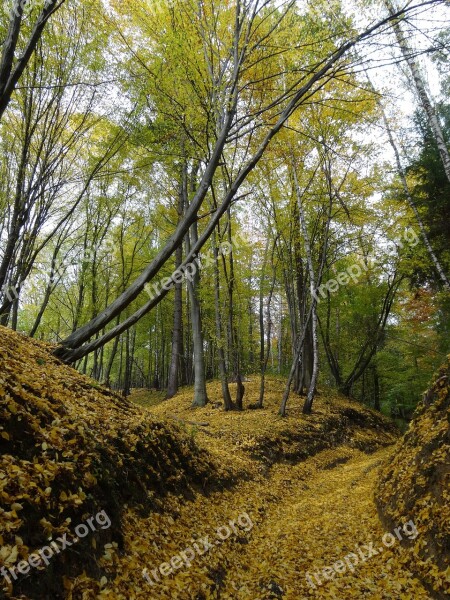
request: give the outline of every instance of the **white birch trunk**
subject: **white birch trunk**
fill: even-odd
[[[448,181],[450,182],[450,154],[444,139],[443,132],[438,118],[433,105],[428,95],[423,77],[422,77],[419,66],[413,57],[413,53],[405,37],[399,22],[397,21],[392,21],[392,26],[401,50],[411,72],[420,102],[427,116],[429,124],[435,138],[439,152]],[[385,5],[392,16],[396,11],[391,0],[385,0]]]

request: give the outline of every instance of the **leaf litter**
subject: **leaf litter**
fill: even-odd
[[[306,573],[319,572],[370,540],[377,546],[392,523],[381,524],[374,495],[381,467],[396,458],[398,433],[392,423],[374,411],[350,401],[329,390],[320,390],[312,416],[301,415],[302,398],[293,396],[287,419],[276,414],[285,382],[280,378],[268,377],[265,409],[225,413],[220,400],[220,384],[208,383],[210,402],[205,409],[191,409],[192,389],[184,388],[173,399],[155,404],[150,393],[139,390],[132,396],[140,405],[122,398],[52,358],[51,347],[0,327],[0,543],[0,566],[15,564],[46,543],[53,536],[62,534],[104,508],[113,522],[109,529],[100,531],[54,558],[46,569],[38,570],[6,589],[5,597],[28,599],[176,599],[185,600],[230,599],[368,598],[379,599],[429,598],[434,582],[431,566],[428,570],[427,589],[419,578],[423,573],[410,565],[417,543],[409,549],[398,543],[357,566],[354,571],[340,574],[313,589],[306,580]],[[251,530],[240,529],[185,566],[152,585],[143,577],[143,569],[156,569],[205,536],[217,540],[217,530],[244,513],[252,520]],[[258,378],[246,383],[246,404],[258,398]],[[390,510],[391,521],[397,525],[417,515]],[[418,541],[428,536],[425,522],[418,521]],[[443,569],[434,562],[439,583]],[[383,470],[384,491],[390,486]]]

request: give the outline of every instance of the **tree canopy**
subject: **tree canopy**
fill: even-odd
[[[311,411],[316,388],[322,382],[377,408],[406,418],[419,396],[423,383],[448,350],[449,186],[445,163],[448,152],[448,31],[442,25],[448,6],[439,0],[402,4],[389,2],[311,3],[238,0],[222,3],[194,0],[111,2],[74,0],[65,2],[16,3],[3,9],[3,53],[0,71],[1,123],[0,322],[56,345],[55,355],[101,381],[127,392],[133,387],[157,387],[172,396],[181,384],[196,381],[195,404],[206,404],[205,380],[221,377],[225,408],[243,408],[245,377],[252,373],[262,377],[259,406],[263,406],[265,374],[272,371],[289,377],[279,412],[286,414],[290,392],[306,393],[305,412]],[[434,99],[425,82],[426,72],[433,73]],[[231,399],[228,383],[238,381],[237,399]]]

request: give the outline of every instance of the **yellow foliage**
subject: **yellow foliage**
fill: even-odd
[[[388,419],[326,390],[321,390],[311,416],[301,415],[302,398],[292,397],[287,419],[277,415],[284,380],[268,377],[265,409],[224,413],[217,381],[207,385],[210,402],[205,409],[191,409],[192,390],[187,388],[171,399],[145,409],[102,388],[51,357],[48,347],[0,327],[0,418],[0,449],[0,566],[12,566],[48,541],[49,536],[69,535],[75,526],[100,509],[106,509],[113,525],[103,535],[98,531],[54,559],[52,567],[35,571],[27,580],[29,593],[19,593],[22,599],[39,597],[34,592],[45,581],[55,595],[69,599],[203,599],[253,600],[319,598],[424,599],[430,597],[408,564],[408,555],[399,543],[314,589],[307,584],[306,573],[320,572],[360,546],[373,541],[377,548],[385,532],[380,521],[373,496],[381,464],[392,455],[392,445],[398,435]],[[206,536],[217,542],[217,530],[245,513],[251,518],[252,529],[240,529],[195,560],[151,586],[143,577],[142,569],[154,570]],[[442,587],[445,574],[432,561],[422,561],[420,569]],[[434,518],[434,498],[430,492],[419,499],[423,523]],[[258,378],[246,382],[245,405],[258,399]],[[437,421],[426,416],[428,430],[442,431]],[[7,598],[18,598],[16,586],[6,585]],[[440,461],[446,459],[442,446],[434,450]],[[419,485],[426,485],[426,472],[419,472]],[[142,390],[134,398],[146,404],[145,394]],[[423,547],[422,537],[417,537],[418,551]],[[401,513],[403,523],[409,514]]]

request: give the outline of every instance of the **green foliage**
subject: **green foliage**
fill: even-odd
[[[425,223],[431,244],[438,256],[446,272],[450,271],[450,183],[447,179],[435,139],[424,117],[419,112],[416,116],[416,124],[420,139],[420,151],[417,158],[408,166],[408,172],[413,183],[412,191],[419,210]],[[428,265],[418,265],[414,277],[416,283],[420,284],[437,282],[434,270]],[[441,104],[438,111],[443,127],[444,136],[448,144],[450,144],[450,104]]]

